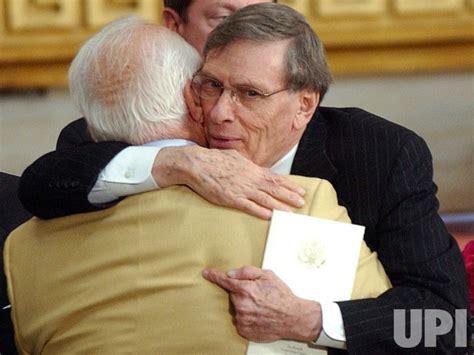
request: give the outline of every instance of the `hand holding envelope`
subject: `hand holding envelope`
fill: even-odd
[[[262,267],[268,270],[248,266],[226,273],[212,268],[203,272],[204,277],[227,291],[235,309],[234,322],[240,335],[251,341],[247,350],[247,355],[262,354],[271,355],[291,353],[298,354],[327,354],[326,350],[320,347],[309,347],[308,343],[318,338],[322,329],[322,315],[320,302],[331,302],[350,299],[358,262],[360,249],[365,227],[323,219],[279,211],[274,212],[266,245]]]
[[[203,274],[205,278],[229,292],[230,299],[234,307],[234,322],[240,335],[250,340],[260,342],[268,342],[280,339],[292,339],[304,342],[308,342],[317,338],[321,330],[321,309],[318,302],[303,299],[295,296],[288,286],[273,272],[269,270],[264,270],[251,266],[246,266],[239,269],[230,271],[226,273],[215,269],[208,269]]]

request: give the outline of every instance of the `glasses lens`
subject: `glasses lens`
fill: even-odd
[[[203,77],[201,81],[201,95],[206,98],[216,98],[220,96],[222,94],[223,88],[221,83],[217,81],[210,78]]]
[[[192,85],[195,92],[202,98],[209,99],[218,97],[222,94],[223,88],[222,84],[218,81],[200,74],[197,74],[192,81]]]
[[[200,78],[199,74],[195,74],[192,79],[191,82],[191,86],[194,92],[199,96],[201,96],[201,89]]]
[[[255,102],[260,100],[265,96],[258,91],[252,88],[244,87],[239,87],[241,88],[236,88],[235,91],[239,101],[243,103],[242,104]]]

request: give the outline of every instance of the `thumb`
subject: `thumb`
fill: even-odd
[[[252,266],[245,266],[238,269],[229,270],[227,273],[227,276],[234,279],[245,280],[254,280],[259,278],[263,276],[264,272],[262,269]]]

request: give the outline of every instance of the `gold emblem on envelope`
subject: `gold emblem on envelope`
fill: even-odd
[[[326,256],[324,244],[319,241],[315,240],[311,240],[304,243],[301,247],[299,251],[297,256],[299,261],[307,267],[310,268],[320,268],[325,264],[326,260]]]

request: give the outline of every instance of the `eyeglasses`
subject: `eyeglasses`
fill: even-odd
[[[281,89],[270,93],[263,93],[257,89],[245,86],[240,86],[233,88],[226,87],[219,81],[198,71],[192,78],[192,87],[194,92],[203,99],[208,100],[215,100],[219,99],[225,90],[229,90],[230,95],[234,102],[239,104],[249,109],[253,109],[257,108],[260,102],[271,96],[288,90],[288,88]]]

